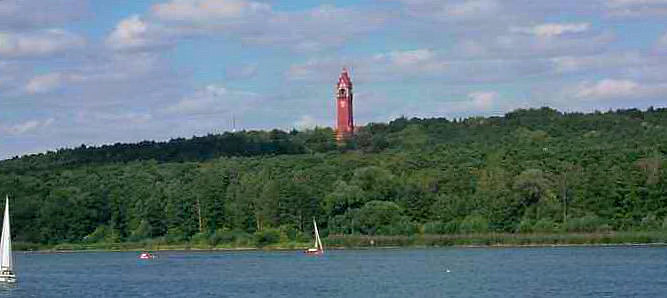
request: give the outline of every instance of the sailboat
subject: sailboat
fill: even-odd
[[[307,249],[308,250],[304,251],[306,254],[313,255],[321,255],[324,253],[324,249],[320,238],[319,233],[315,219],[313,219],[314,228],[315,234],[315,241],[314,245],[315,247]]]
[[[8,195],[6,198],[6,204],[4,212],[4,217],[1,236],[0,241],[0,282],[11,283],[16,283],[16,278],[13,269],[13,262],[12,249],[10,229],[9,206]]]

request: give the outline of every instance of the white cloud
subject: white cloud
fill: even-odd
[[[607,0],[608,5],[611,6],[622,6],[641,5],[662,4],[667,4],[667,0]]]
[[[487,114],[490,112],[494,112],[499,110],[501,106],[499,102],[499,94],[495,91],[474,91],[467,94],[465,99],[459,100],[439,102],[435,102],[435,108],[441,113],[452,115],[472,115]]]
[[[667,33],[662,34],[658,40],[658,45],[665,47],[667,47]]]
[[[607,0],[606,2],[608,6],[613,7],[618,7],[639,6],[645,6],[663,4],[667,4],[667,0]]]
[[[607,14],[611,16],[624,17],[635,17],[658,16],[667,16],[667,0],[607,0],[605,1],[607,8]]]
[[[258,65],[252,63],[250,64],[242,64],[244,65],[230,67],[225,70],[226,78],[231,79],[248,79],[256,76],[258,72]]]
[[[373,58],[372,63],[378,63],[392,68],[392,72],[405,74],[410,73],[422,73],[426,72],[431,73],[443,71],[447,66],[446,61],[435,52],[429,49],[416,49],[418,50],[394,51],[387,53],[376,54]]]
[[[18,29],[20,30],[43,27],[50,27],[56,25],[60,25],[68,21],[80,18],[86,14],[88,9],[88,0],[79,0],[75,1],[69,0],[2,0],[0,3],[0,31],[7,29],[13,30]]]
[[[121,20],[111,33],[106,40],[106,44],[110,47],[117,50],[140,50],[163,46],[167,45],[171,43],[167,34],[158,27],[146,22],[137,15],[133,15],[125,19]]]
[[[164,112],[172,114],[190,115],[201,114],[213,114],[236,111],[241,112],[253,108],[253,105],[260,99],[258,95],[253,93],[233,90],[229,90],[223,87],[216,85],[209,85],[191,95],[184,98],[178,102],[165,108]]]
[[[96,93],[94,85],[124,82],[129,82],[141,84],[143,83],[134,80],[140,78],[156,80],[150,76],[162,71],[158,58],[153,54],[149,53],[130,53],[128,54],[117,54],[98,61],[94,64],[80,66],[66,71],[49,73],[35,76],[29,79],[24,87],[24,91],[30,94],[44,94],[67,87],[88,84],[92,92]]]
[[[199,22],[213,21],[230,18],[237,18],[245,16],[250,16],[260,13],[269,12],[271,9],[269,5],[264,3],[241,0],[173,0],[169,2],[157,4],[153,6],[152,11],[154,15],[163,20]]]
[[[613,31],[605,26],[593,26],[590,20],[602,14],[607,7],[602,0],[589,1],[571,0],[549,1],[517,0],[496,1],[454,0],[450,1],[434,0],[392,0],[402,3],[405,17],[400,21],[401,31],[405,31],[408,38],[417,40],[433,48],[452,49],[444,56],[450,61],[459,59],[480,58],[486,59],[549,58],[561,56],[572,56],[600,54],[608,49],[610,44],[616,40]],[[543,20],[553,20],[554,12],[578,18],[565,22],[546,22]]]
[[[453,52],[459,56],[470,57],[486,57],[491,56],[490,50],[486,45],[481,42],[476,41],[472,40],[463,40],[458,42],[458,43],[455,47]]]
[[[256,22],[246,28],[243,32],[239,32],[243,41],[250,43],[271,46],[285,47],[302,52],[320,51],[327,48],[339,46],[351,39],[378,29],[386,22],[388,16],[384,13],[364,11],[351,8],[343,8],[327,5],[323,5],[307,11],[284,13],[286,12],[273,12],[266,22]]]
[[[635,95],[640,88],[639,84],[635,82],[627,80],[621,80],[605,79],[594,83],[582,83],[579,87],[575,95],[576,97],[581,98],[597,99],[604,98],[626,97]]]
[[[615,36],[611,32],[606,32],[593,35],[589,34],[577,35],[562,35],[557,38],[543,38],[543,36],[518,34],[516,32],[508,34],[500,34],[496,36],[482,37],[478,39],[467,39],[455,46],[453,53],[458,56],[467,57],[497,57],[502,58],[551,57],[574,55],[588,55],[597,54],[606,50],[609,44],[615,40]]]
[[[353,59],[335,58],[311,59],[304,63],[292,65],[285,75],[290,80],[299,80],[325,82],[331,80],[331,74],[340,71],[340,67],[345,66],[352,67],[356,82],[366,82],[405,81],[411,79],[437,78],[440,84],[466,84],[513,81],[530,76],[549,73],[553,67],[548,60],[540,59],[527,61],[518,59],[482,59],[476,60],[453,58],[448,59],[442,51],[437,51],[420,49],[408,51],[395,51],[376,54],[369,57],[358,57]]]
[[[556,57],[551,59],[554,69],[558,73],[565,73],[600,70],[610,69],[617,70],[624,70],[629,67],[636,66],[645,65],[649,63],[647,57],[636,51],[629,51],[631,52],[612,53],[614,52],[595,55],[581,56],[566,56]]]
[[[64,30],[58,29],[51,29],[27,33],[18,33],[0,32],[0,55],[12,57],[41,56],[46,56],[71,50],[83,47],[85,45],[85,41],[82,37]]]
[[[310,115],[303,115],[300,119],[293,124],[296,129],[299,130],[303,130],[312,129],[316,127],[318,123],[316,119]]]
[[[11,62],[5,61],[0,60],[0,88],[11,87],[17,79],[16,78],[16,72],[20,72],[21,68],[15,62]]]
[[[42,75],[32,78],[28,83],[25,88],[27,92],[31,94],[42,93],[48,92],[61,86],[62,82],[61,73],[54,73],[52,74]]]
[[[654,48],[654,52],[655,52],[659,54],[663,54],[667,53],[667,33],[665,33],[661,35],[655,43]]]
[[[217,36],[236,38],[246,43],[268,46],[286,47],[296,51],[318,51],[326,48],[340,46],[347,40],[379,28],[386,19],[386,13],[361,11],[356,9],[340,8],[326,5],[303,11],[287,12],[274,11],[265,3],[240,0],[173,0],[169,2],[154,5],[150,14],[145,17],[133,16],[121,21],[107,39],[107,44],[114,49],[137,49],[144,50],[167,45],[173,45],[177,40],[188,37]]]
[[[451,4],[446,5],[444,9],[445,15],[450,16],[462,17],[473,16],[487,16],[492,14],[498,11],[501,5],[498,1],[494,0],[467,0],[462,2]]]
[[[397,0],[405,5],[410,15],[417,17],[426,17],[441,21],[448,22],[469,21],[473,22],[483,18],[495,15],[502,11],[503,7],[500,1],[494,0],[461,0],[451,1],[429,0]]]
[[[583,82],[573,89],[573,94],[575,98],[586,100],[605,100],[622,99],[645,98],[649,98],[662,95],[667,91],[667,85],[663,84],[643,84],[630,80],[605,79],[595,82]]]
[[[417,49],[419,50],[403,51],[395,51],[388,54],[380,54],[375,57],[381,59],[387,57],[390,59],[393,64],[400,66],[409,66],[432,61],[435,57],[434,52],[428,49]]]
[[[429,32],[425,34],[407,34],[408,38],[416,39],[432,47],[448,48],[454,45],[450,56],[484,58],[549,57],[571,55],[588,55],[597,54],[606,50],[611,42],[615,41],[614,32],[602,25],[596,31],[588,20],[603,13],[606,7],[602,1],[561,0],[557,1],[512,0],[502,1],[466,1],[456,0],[452,1],[432,0],[393,0],[403,3],[404,12],[409,16],[401,20],[401,26],[407,32]],[[561,15],[576,16],[585,20],[578,19],[568,22],[543,22],[553,18],[555,11]],[[466,7],[478,9],[452,9],[452,7]],[[447,11],[460,11],[461,17]]]
[[[25,122],[12,125],[4,125],[0,124],[0,132],[10,135],[15,136],[21,135],[43,128],[50,126],[54,122],[54,118],[50,118],[43,120],[30,120]]]
[[[484,25],[474,23],[482,18],[486,24],[492,26],[501,22],[523,20],[545,20],[547,16],[552,16],[556,12],[560,15],[603,15],[617,17],[667,16],[667,1],[663,0],[590,0],[586,1],[578,0],[545,1],[525,0],[453,0],[449,1],[437,0],[393,0],[404,4],[406,11],[412,16],[431,19],[452,24],[465,20],[467,25]]]
[[[493,105],[498,96],[498,92],[485,92],[480,91],[474,92],[469,94],[468,96],[472,101],[472,105],[477,109],[483,111],[489,110]]]
[[[327,80],[331,80],[330,76],[339,72],[343,66],[351,67],[358,81],[364,82],[369,81],[382,81],[404,79],[408,77],[416,77],[431,76],[444,73],[447,70],[448,64],[439,52],[428,49],[415,49],[417,50],[397,51],[393,51],[375,54],[367,57],[349,58],[333,58],[311,59],[304,63],[291,65],[289,69],[285,74],[289,80],[307,80],[311,81],[316,80],[320,81]]]
[[[152,114],[144,112],[120,112],[98,111],[87,111],[79,111],[76,116],[76,120],[80,123],[88,125],[92,123],[100,124],[100,122],[105,123],[110,123],[115,125],[120,124],[124,125],[131,124],[131,125],[138,124],[143,124],[152,120],[153,118]]]
[[[557,36],[570,33],[579,33],[583,32],[588,31],[590,27],[590,23],[545,23],[547,24],[542,24],[531,27],[512,27],[510,30],[513,32],[532,34],[539,37],[550,37]]]
[[[35,94],[46,93],[57,89],[70,82],[75,82],[84,80],[85,78],[77,75],[58,73],[48,73],[50,74],[41,75],[34,77],[26,84],[25,89],[27,93],[31,94]]]

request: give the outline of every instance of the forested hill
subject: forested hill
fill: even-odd
[[[204,161],[220,157],[298,154],[360,149],[366,152],[376,152],[386,149],[394,148],[401,149],[405,142],[395,139],[401,134],[411,133],[403,130],[410,125],[417,125],[420,132],[430,136],[427,144],[455,143],[475,139],[480,132],[508,132],[498,128],[512,129],[518,127],[544,131],[556,137],[572,133],[576,134],[582,131],[594,131],[598,125],[610,125],[664,123],[665,109],[651,109],[645,112],[633,109],[590,115],[577,113],[571,114],[563,114],[548,108],[537,110],[520,110],[509,113],[503,117],[481,118],[472,118],[460,121],[449,121],[443,118],[429,119],[410,119],[400,118],[387,124],[374,123],[362,128],[356,139],[340,149],[332,138],[334,132],[329,128],[318,128],[300,132],[295,130],[288,132],[275,129],[270,131],[246,131],[197,137],[172,139],[166,142],[144,141],[138,143],[105,145],[98,147],[82,145],[76,148],[53,151],[0,161],[0,170],[43,169],[57,167],[74,167],[86,164],[114,163],[147,160],[162,162]],[[488,128],[482,131],[473,128],[480,125]]]
[[[409,235],[417,233],[524,232],[567,232],[621,230],[651,230],[667,228],[667,109],[625,110],[589,114],[567,113],[544,108],[533,110],[517,110],[502,117],[470,118],[463,120],[400,118],[386,124],[371,124],[360,128],[354,139],[343,147],[337,146],[330,128],[287,132],[277,130],[230,133],[159,142],[147,142],[59,150],[0,162],[0,193],[9,193],[13,200],[13,231],[17,241],[40,243],[139,241],[158,237],[173,242],[193,240],[215,243],[265,238],[273,235],[292,240],[309,239],[311,218],[316,217],[325,234],[348,234]]]

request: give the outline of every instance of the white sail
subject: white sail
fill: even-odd
[[[308,254],[315,255],[321,255],[324,251],[322,243],[320,238],[319,233],[315,219],[313,217],[313,222],[315,233],[315,238],[314,247],[309,248],[305,251],[304,252]]]
[[[4,217],[2,229],[2,233],[0,241],[0,269],[3,271],[10,270],[8,271],[13,271],[12,249],[11,240],[10,228],[9,209],[9,201],[7,196],[6,198],[6,204],[4,212]]]
[[[316,223],[314,218],[313,221],[315,233],[315,237],[313,247],[318,248],[318,244],[317,237],[318,233]]]
[[[318,250],[322,251],[324,250],[321,241],[318,230],[315,220],[313,220],[314,224],[315,234],[316,237],[315,242],[315,246]]]

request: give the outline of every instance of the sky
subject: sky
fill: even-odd
[[[667,0],[571,0],[549,1],[521,0],[255,0],[48,0],[1,0],[0,5],[0,159],[69,147],[188,137],[237,129],[301,129],[334,125],[334,85],[343,66],[349,68],[355,90],[355,123],[386,122],[398,117],[463,117],[501,115],[515,109],[548,106],[566,112],[667,106]]]

